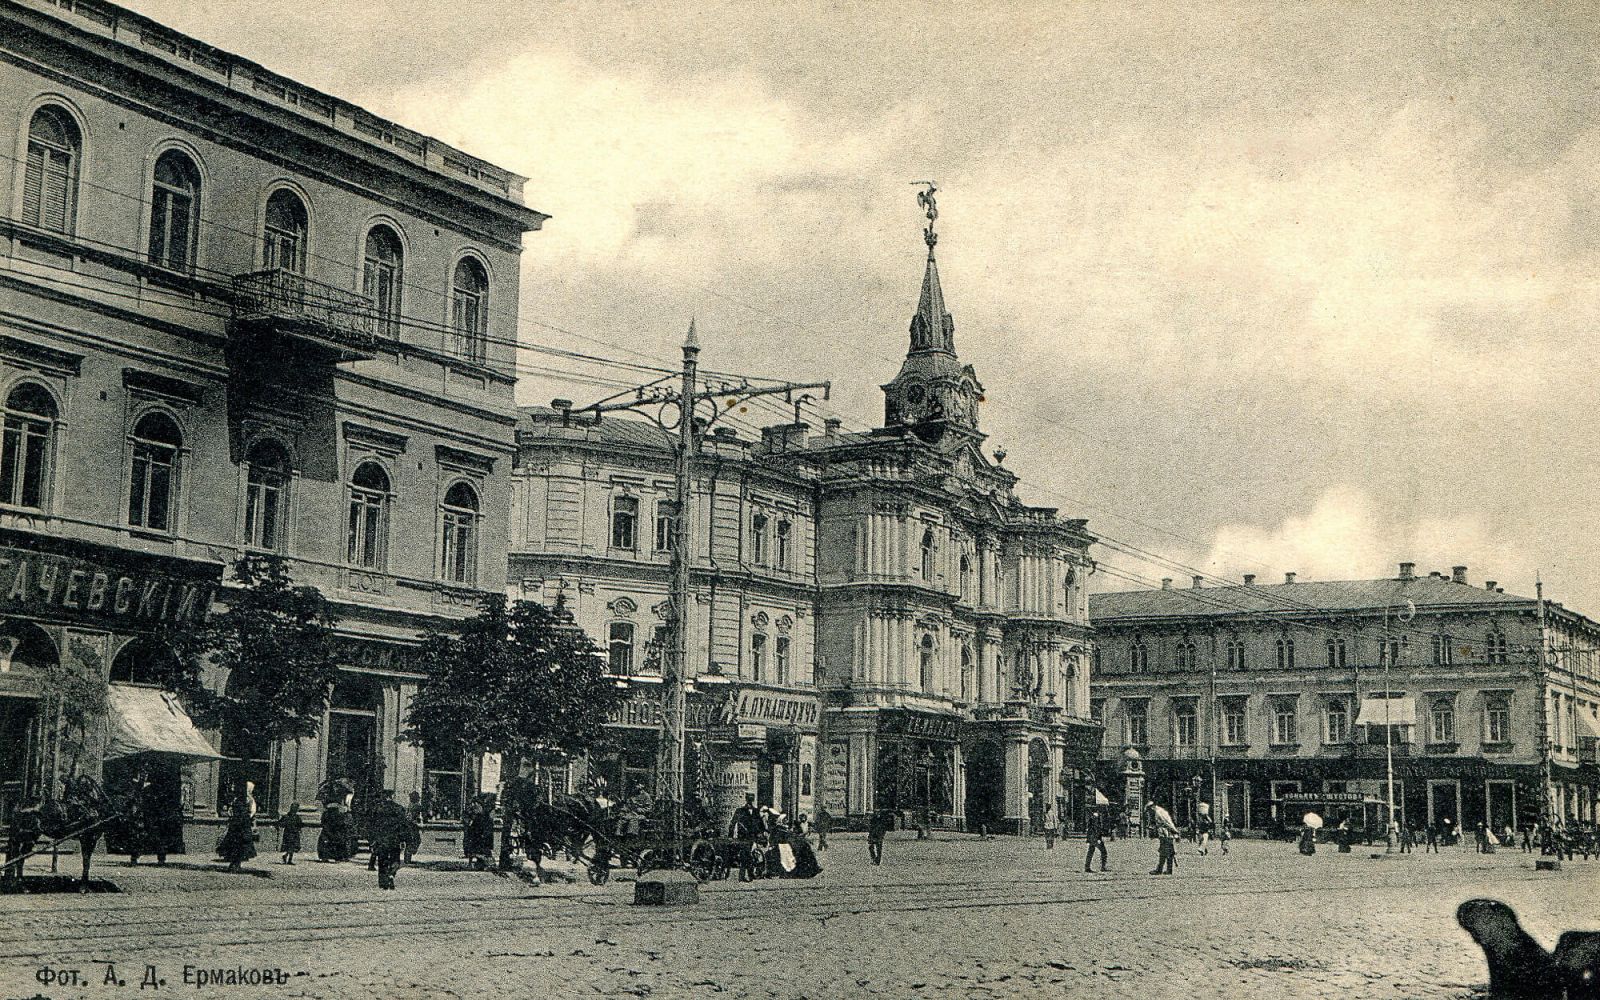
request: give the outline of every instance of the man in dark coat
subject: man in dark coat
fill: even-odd
[[[868,822],[867,835],[869,857],[874,865],[881,865],[885,838],[891,822],[888,812],[884,810],[876,810],[870,814]]]
[[[1104,815],[1100,809],[1092,809],[1088,815],[1086,823],[1087,852],[1085,859],[1085,872],[1091,872],[1094,855],[1098,850],[1100,861],[1100,872],[1107,871],[1107,852],[1105,844],[1106,822]]]
[[[403,853],[409,840],[411,824],[405,807],[395,800],[391,791],[377,806],[371,816],[371,849],[378,875],[378,888],[390,891],[395,888],[395,876],[400,864]]]
[[[755,841],[764,832],[764,825],[760,812],[755,805],[755,795],[746,793],[745,804],[735,811],[729,825],[729,837],[737,842],[737,850],[740,867],[740,878],[742,882],[753,881],[756,874],[753,867],[752,850]]]

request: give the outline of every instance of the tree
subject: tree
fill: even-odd
[[[402,740],[459,756],[492,753],[504,756],[514,777],[519,761],[561,761],[592,748],[605,737],[604,724],[611,709],[627,695],[604,671],[604,657],[599,647],[576,624],[560,599],[553,608],[527,601],[508,602],[502,595],[485,595],[476,616],[429,632],[422,642],[419,659],[426,674],[413,699]]]
[[[220,728],[243,745],[273,747],[280,742],[317,735],[339,670],[333,632],[337,619],[323,595],[315,587],[294,585],[284,557],[267,554],[249,554],[236,561],[233,571],[238,587],[226,592],[227,608],[192,634],[165,636],[179,654],[170,676],[162,678],[163,686],[181,695],[195,723],[204,728]],[[227,675],[221,690],[204,682],[198,659],[206,656]]]
[[[57,761],[65,757],[69,760],[68,775],[75,774],[89,752],[92,739],[102,729],[108,710],[108,688],[101,655],[91,644],[76,638],[69,643],[68,654],[44,669],[40,678],[41,705],[44,718],[52,720],[50,732]]]

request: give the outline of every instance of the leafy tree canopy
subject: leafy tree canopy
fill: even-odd
[[[462,753],[497,753],[520,760],[556,760],[590,750],[604,739],[603,725],[609,711],[627,695],[605,671],[602,651],[575,623],[560,600],[553,608],[527,601],[508,602],[502,595],[485,595],[477,615],[426,635],[419,658],[427,675],[413,698],[403,739],[426,747]]]

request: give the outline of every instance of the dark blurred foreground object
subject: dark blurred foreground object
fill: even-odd
[[[1457,912],[1458,921],[1484,951],[1489,969],[1489,996],[1495,1000],[1600,1000],[1600,932],[1568,931],[1561,936],[1552,955],[1522,929],[1512,908],[1496,900],[1474,899],[1462,903]]]

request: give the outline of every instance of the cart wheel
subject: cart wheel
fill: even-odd
[[[660,856],[654,850],[646,850],[640,854],[636,866],[637,872],[642,875],[662,867]]]
[[[609,879],[609,868],[598,866],[591,866],[588,871],[588,878],[592,885],[597,886],[605,885]]]
[[[702,861],[695,861],[689,863],[686,867],[687,870],[697,881],[702,883],[710,881],[712,876],[712,870],[710,864]]]

